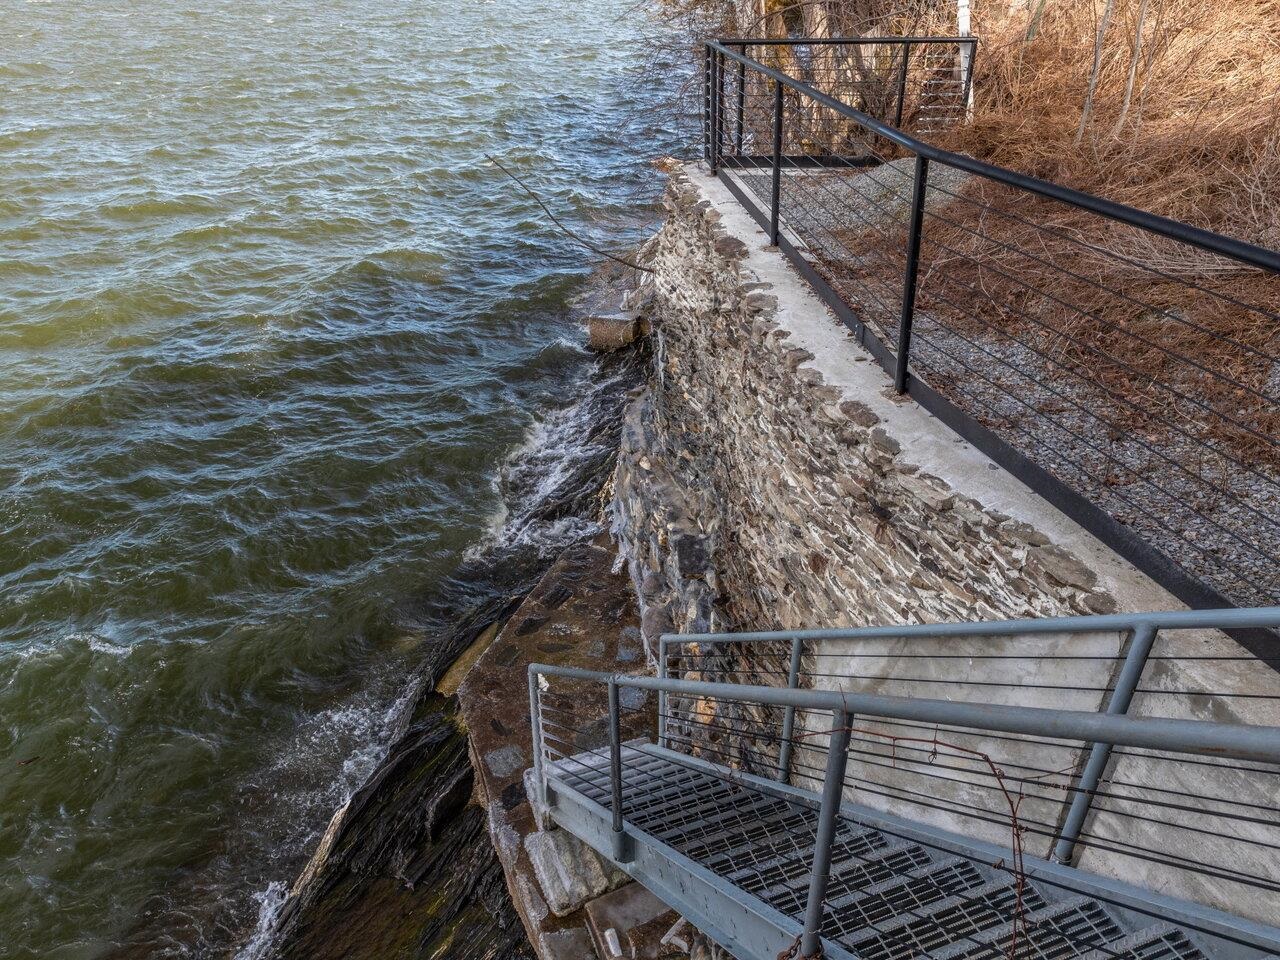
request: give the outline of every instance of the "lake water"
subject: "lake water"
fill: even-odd
[[[642,71],[644,39],[658,29],[624,0],[444,3],[440,0],[103,0],[93,3],[0,1],[0,627],[0,956],[53,958],[223,955],[254,922],[262,890],[288,880],[334,808],[376,761],[386,719],[431,634],[421,613],[436,587],[505,515],[500,470],[540,441],[539,425],[588,387],[592,365],[567,308],[595,259],[562,235],[484,156],[498,155],[578,228],[605,244],[627,242],[644,229],[658,179],[647,161],[678,142],[666,104],[677,71]]]

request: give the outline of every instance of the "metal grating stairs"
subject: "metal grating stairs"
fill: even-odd
[[[1201,948],[1194,936],[1174,925],[1129,909],[1118,909],[1054,885],[1026,879],[1021,890],[1008,872],[916,840],[871,827],[841,813],[833,851],[822,932],[827,956],[879,960],[999,960],[1014,955],[1041,960],[1207,960],[1214,953]],[[623,815],[630,833],[643,838],[658,894],[690,902],[673,904],[697,925],[718,923],[712,907],[699,917],[698,903],[714,904],[714,897],[693,895],[690,878],[702,877],[705,889],[726,886],[745,908],[789,932],[803,920],[819,812],[796,791],[635,740],[622,749]],[[607,826],[611,791],[608,751],[598,751],[560,759],[546,768],[553,819],[597,845]],[[723,938],[742,947],[744,939],[729,931]],[[1015,917],[1019,917],[1016,950],[1011,951]]]

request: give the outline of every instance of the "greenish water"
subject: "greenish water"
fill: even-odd
[[[218,956],[253,926],[260,892],[289,878],[335,806],[376,762],[384,724],[431,629],[424,612],[435,588],[501,520],[506,495],[533,497],[555,477],[554,450],[521,490],[494,479],[557,432],[542,425],[589,387],[593,371],[566,309],[591,263],[482,157],[492,151],[529,178],[555,207],[600,241],[634,236],[656,183],[646,161],[675,142],[653,107],[670,93],[638,71],[645,24],[623,0],[446,3],[408,0],[103,0],[93,3],[0,1],[0,626],[0,957],[92,958],[129,945],[141,956]]]

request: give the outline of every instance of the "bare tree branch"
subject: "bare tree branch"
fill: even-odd
[[[1078,147],[1082,140],[1093,110],[1094,100],[1102,64],[1104,40],[1114,6],[1114,0],[1107,0],[1097,32],[1094,49],[1094,56],[1088,89],[1082,113],[1080,124],[1073,144]]]

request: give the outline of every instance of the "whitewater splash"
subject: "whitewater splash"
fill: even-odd
[[[468,550],[458,586],[471,600],[484,595],[489,577],[495,590],[501,583],[510,586],[512,569],[525,570],[528,586],[567,547],[601,533],[599,494],[616,458],[623,401],[642,376],[643,358],[638,349],[623,354],[596,359],[574,384],[577,400],[532,419],[521,442],[504,458],[491,483],[501,505],[487,534]],[[400,733],[421,689],[420,681],[407,681],[395,703],[384,711],[348,707],[317,716],[300,734],[297,747],[305,754],[307,742],[357,730],[367,739],[344,761],[341,777],[325,795],[340,809],[375,771]],[[276,878],[254,896],[257,912],[255,924],[235,960],[262,960],[269,955],[288,893],[285,883]],[[318,827],[324,818],[312,817]]]
[[[466,552],[473,562],[497,551],[531,549],[541,558],[553,557],[567,546],[595,536],[605,528],[599,517],[600,505],[594,501],[598,490],[597,478],[615,459],[622,398],[639,380],[639,361],[633,353],[599,358],[574,386],[579,398],[568,405],[533,418],[521,443],[505,458],[492,483],[500,505],[490,519],[489,533]]]

